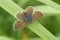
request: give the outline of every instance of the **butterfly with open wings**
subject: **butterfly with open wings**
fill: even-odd
[[[13,29],[16,30],[22,28],[28,23],[29,23],[34,20],[38,19],[42,16],[44,15],[40,12],[39,11],[35,11],[33,15],[33,7],[31,6],[28,7],[22,12],[17,13],[16,18],[17,16],[17,20],[16,20],[13,25]]]

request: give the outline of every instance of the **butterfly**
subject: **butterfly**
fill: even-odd
[[[22,12],[17,13],[16,18],[18,19],[14,22],[13,27],[14,31],[15,30],[23,28],[27,23],[31,23],[30,22],[40,18],[40,17],[44,15],[40,12],[39,11],[35,11],[33,14],[33,8],[34,7],[30,6],[28,7]]]

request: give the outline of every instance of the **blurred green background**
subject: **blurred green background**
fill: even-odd
[[[40,11],[45,15],[40,19],[37,21],[40,23],[53,34],[58,37],[60,37],[60,11],[48,6],[43,3],[36,0],[11,0],[13,1],[18,5],[24,9],[28,6],[33,6],[35,10],[38,10]],[[0,6],[0,35],[1,37],[0,36],[1,40],[5,40],[3,39],[2,38],[6,37],[5,39],[7,40],[6,38],[9,38],[7,39],[10,40],[10,39],[13,40],[17,40],[22,39],[21,35],[22,37],[21,32],[20,30],[14,31],[13,28],[13,24],[16,19],[6,11],[2,8]],[[26,32],[28,38],[32,38],[31,40],[33,40],[34,37],[35,38],[39,38],[39,36],[38,36],[26,27],[24,29]],[[51,0],[53,1],[60,5],[60,0]],[[34,39],[35,40],[37,39]]]

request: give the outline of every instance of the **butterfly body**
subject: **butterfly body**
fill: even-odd
[[[20,29],[24,27],[26,25],[28,24],[26,23],[30,23],[30,22],[40,18],[42,16],[43,16],[41,12],[37,11],[36,10],[33,15],[33,9],[33,8],[31,6],[27,7],[23,12],[20,12],[16,15],[17,19],[14,23],[13,25],[13,29],[16,30],[20,28]],[[21,21],[20,22],[20,20],[21,20]]]
[[[27,22],[31,22],[32,21],[32,17],[27,14],[24,12],[23,11],[24,15],[24,21]]]

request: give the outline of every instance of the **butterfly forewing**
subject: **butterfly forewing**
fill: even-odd
[[[13,26],[14,31],[15,30],[23,28],[24,25],[25,27],[26,23],[23,21],[17,21],[19,20],[15,21],[15,22]]]
[[[42,16],[43,16],[41,12],[37,11],[36,10],[32,17],[32,20],[35,20],[41,17]]]
[[[33,10],[32,6],[30,6],[26,8],[24,12],[29,15],[32,16],[33,12]]]
[[[23,12],[19,12],[19,14],[18,12],[16,16],[17,18],[18,19],[23,21],[24,19],[24,13]]]

